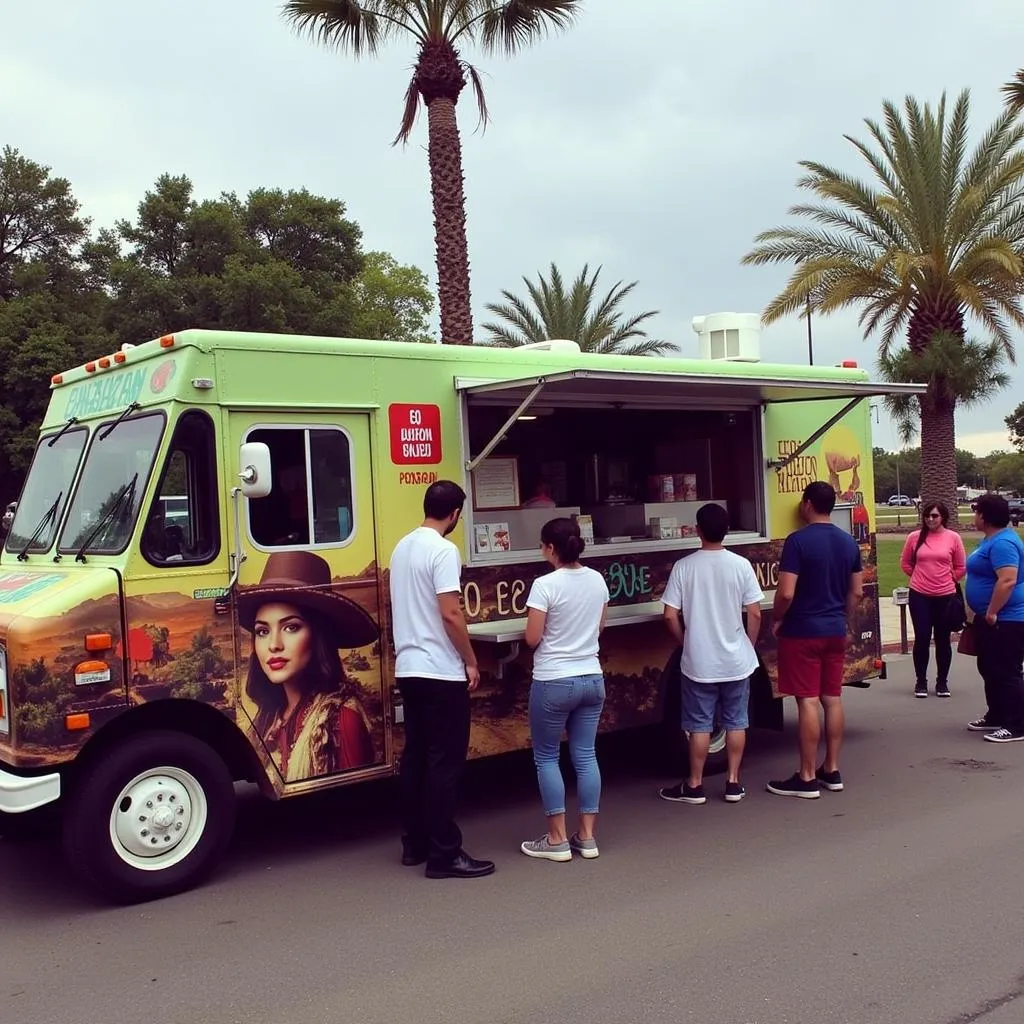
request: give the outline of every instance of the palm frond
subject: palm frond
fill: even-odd
[[[866,338],[878,334],[882,356],[893,354],[905,328],[913,325],[918,333],[944,308],[946,321],[960,313],[973,315],[1012,362],[1012,331],[1024,321],[1024,120],[1004,111],[969,151],[969,94],[964,90],[948,106],[944,95],[934,107],[907,96],[900,105],[884,102],[880,120],[866,119],[867,140],[845,136],[872,173],[867,181],[817,161],[805,160],[796,187],[812,192],[817,201],[797,204],[789,212],[798,222],[760,233],[741,261],[747,265],[789,264],[792,268],[783,289],[765,305],[764,322],[802,314],[809,294],[814,296],[815,309],[824,314],[851,307],[859,308],[859,322]]]
[[[418,115],[421,96],[416,81],[415,70],[407,88],[405,95],[403,109],[403,115],[398,132],[391,145],[407,144]]]
[[[500,320],[483,325],[488,335],[487,343],[509,347],[557,338],[575,340],[583,351],[604,354],[658,355],[673,351],[672,343],[649,338],[641,325],[657,312],[647,311],[627,316],[619,308],[636,286],[636,282],[625,284],[618,282],[601,298],[596,297],[601,267],[592,272],[586,264],[567,287],[559,267],[552,262],[545,277],[542,273],[536,281],[523,277],[527,297],[520,297],[508,291],[502,291],[503,302],[487,304],[485,308]]]
[[[474,33],[478,28],[480,43],[487,52],[502,51],[509,55],[515,54],[550,32],[567,29],[578,16],[582,0],[508,0],[502,4],[484,0],[479,5],[482,9],[454,37],[464,32]]]
[[[400,27],[406,27],[406,22],[389,11],[378,13],[375,7],[402,6],[359,2],[355,0],[286,0],[282,7],[283,17],[301,34],[308,35],[322,45],[351,52],[354,56],[375,55],[388,33]]]
[[[1004,95],[1007,108],[1015,115],[1024,110],[1024,68],[1016,73],[1015,78],[1010,82],[1001,87],[1001,91]]]

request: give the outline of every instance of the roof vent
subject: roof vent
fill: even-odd
[[[721,361],[760,362],[760,317],[755,314],[720,313],[692,318],[692,326],[698,337],[698,352],[701,359]]]
[[[572,340],[560,339],[549,339],[544,341],[515,347],[514,351],[545,351],[573,353],[580,353],[581,349],[577,342]]]

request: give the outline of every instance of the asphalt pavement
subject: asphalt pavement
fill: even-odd
[[[661,802],[656,787],[675,780],[651,770],[648,737],[618,739],[601,749],[605,779],[598,861],[537,862],[518,854],[518,843],[544,830],[529,759],[519,755],[472,766],[461,820],[471,854],[495,858],[498,872],[483,880],[426,880],[420,870],[399,867],[392,782],[270,805],[246,789],[233,849],[218,876],[199,891],[129,909],[104,906],[76,887],[45,824],[29,838],[0,837],[0,1019],[3,1024],[437,1024],[531,1024],[540,1020],[573,1024],[1021,1024],[1024,1018],[1023,812],[1024,744],[996,745],[963,727],[984,710],[972,660],[957,658],[951,700],[914,700],[909,662],[895,657],[888,681],[847,691],[848,739],[842,766],[848,789],[810,802],[766,794],[765,780],[789,774],[795,765],[793,709],[788,709],[786,733],[753,732],[745,772],[748,799],[734,806],[721,801],[722,776],[708,779],[709,804],[697,807]]]

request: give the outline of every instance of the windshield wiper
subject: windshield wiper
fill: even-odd
[[[19,561],[26,561],[28,551],[37,540],[39,536],[51,520],[56,518],[56,514],[63,496],[63,491],[61,491],[54,500],[42,517],[26,543],[20,551],[17,557]]]
[[[59,432],[49,439],[47,446],[52,448],[60,438],[73,426],[79,422],[77,417],[70,417],[62,427]]]
[[[100,532],[113,518],[128,497],[133,497],[138,478],[137,471],[128,483],[118,492],[110,506],[87,537],[77,552],[75,560],[85,562],[84,552]]]
[[[119,424],[125,420],[131,413],[141,408],[139,403],[133,402],[120,414],[118,418],[99,434],[99,440],[103,440],[107,438]]]

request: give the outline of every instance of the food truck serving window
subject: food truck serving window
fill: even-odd
[[[641,371],[570,370],[511,381],[455,381],[464,398],[464,442],[470,486],[470,555],[488,560],[510,552],[536,552],[542,523],[557,515],[576,517],[595,554],[634,546],[696,544],[695,516],[699,506],[712,500],[728,509],[733,541],[765,535],[763,491],[766,465],[762,441],[762,411],[765,403],[845,398],[852,400],[879,393],[878,386],[859,379],[815,380],[698,373],[671,374]]]

